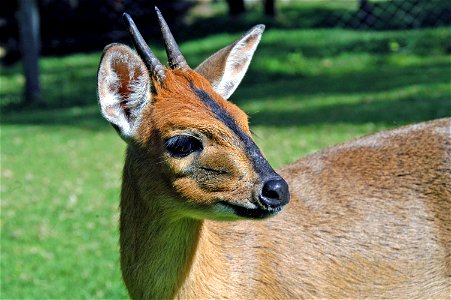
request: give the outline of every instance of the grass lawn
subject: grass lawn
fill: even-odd
[[[1,298],[127,298],[120,276],[118,249],[118,209],[120,181],[125,145],[99,114],[96,102],[96,74],[100,53],[45,58],[41,60],[42,82],[45,106],[18,110],[13,106],[20,101],[23,82],[20,65],[2,69],[0,75],[1,129]],[[246,78],[231,99],[249,114],[257,142],[274,166],[278,167],[319,149],[366,134],[401,125],[450,115],[450,73],[449,32],[447,28],[392,32],[369,32],[334,29],[303,30],[268,28]],[[184,42],[181,47],[193,67],[210,54],[233,40],[239,35],[221,34]],[[159,57],[164,57],[162,49],[155,49]]]

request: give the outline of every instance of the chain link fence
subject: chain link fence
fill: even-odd
[[[325,15],[321,23],[326,27],[341,27],[357,29],[390,30],[411,29],[429,27],[447,26],[451,24],[451,4],[449,1],[435,0],[388,0],[382,1],[358,0],[356,10],[338,10],[329,12],[329,15]],[[347,2],[352,5],[350,0],[336,2]]]

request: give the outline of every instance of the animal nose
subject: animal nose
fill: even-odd
[[[260,202],[267,208],[275,208],[279,207],[288,203],[290,197],[288,185],[283,178],[275,178],[268,180],[264,183],[261,193],[259,197]]]

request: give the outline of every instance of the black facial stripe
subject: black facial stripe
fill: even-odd
[[[205,91],[198,89],[191,83],[191,88],[196,94],[210,109],[213,113],[217,119],[224,123],[239,139],[243,143],[244,149],[250,159],[251,160],[255,170],[261,177],[266,178],[276,176],[278,176],[263,156],[259,148],[249,136],[241,130],[241,128],[236,124],[235,120],[214,101]]]

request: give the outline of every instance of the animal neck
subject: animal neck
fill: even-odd
[[[122,189],[121,202],[120,231],[121,263],[124,280],[130,292],[132,298],[161,299],[173,298],[189,274],[198,242],[203,222],[195,219],[177,216],[158,204],[162,199],[158,199],[159,192],[155,191],[151,193],[153,199],[148,199],[140,193],[140,188],[136,181],[136,171],[128,156],[128,163],[125,164]]]

